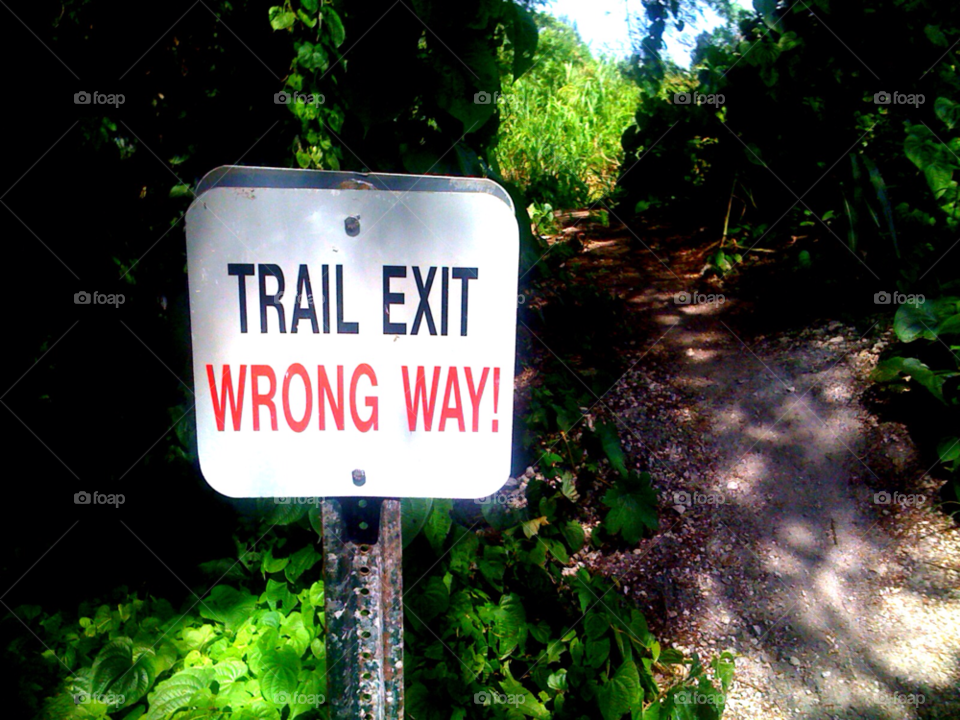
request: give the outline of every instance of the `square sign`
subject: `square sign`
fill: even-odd
[[[231,497],[344,496],[475,498],[492,494],[508,480],[511,458],[519,238],[512,201],[503,188],[486,179],[223,167],[205,176],[185,217],[199,463],[209,485]]]

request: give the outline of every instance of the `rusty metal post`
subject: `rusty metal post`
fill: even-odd
[[[374,499],[342,498],[325,500],[322,505],[328,701],[331,707],[331,720],[403,720],[403,620],[401,564],[402,556],[400,501],[395,499]]]

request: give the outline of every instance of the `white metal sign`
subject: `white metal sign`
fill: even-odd
[[[510,476],[519,235],[511,199],[498,184],[484,179],[223,167],[203,178],[186,218],[188,269],[199,460],[204,477],[215,489],[231,497],[307,496],[482,497],[497,491]]]

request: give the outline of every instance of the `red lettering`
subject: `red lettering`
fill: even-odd
[[[466,366],[465,371],[468,389],[472,407],[472,432],[478,432],[479,428],[479,409],[480,403],[489,372],[489,368],[483,368],[479,384],[479,388],[475,389],[471,369]]]
[[[375,397],[367,397],[365,401],[365,405],[372,410],[370,417],[366,421],[361,420],[356,410],[357,403],[356,398],[356,391],[358,382],[361,376],[368,377],[373,387],[377,387],[377,382],[375,374],[371,366],[365,363],[359,365],[354,372],[351,381],[350,391],[351,403],[351,416],[356,427],[362,432],[366,432],[371,429],[378,430],[378,399]]]
[[[219,396],[219,403],[215,379],[212,365],[208,364],[206,368],[215,418],[218,431],[224,431],[225,425],[224,411],[227,400],[229,398],[231,416],[234,430],[238,431],[240,429],[246,369],[245,365],[240,366],[238,386],[236,396],[234,394],[230,366],[224,365],[222,369],[222,381]]]
[[[427,396],[424,366],[418,367],[414,391],[411,395],[408,367],[402,366],[404,389],[407,413],[409,430],[415,432],[422,399],[424,423],[424,430],[431,431],[432,421],[440,376],[440,368],[435,366],[429,400]]]
[[[460,432],[464,432],[464,419],[462,410],[458,376],[456,367],[449,367],[448,374],[438,431],[444,431],[447,419],[456,419],[458,423],[458,428]],[[455,400],[455,404],[452,408],[449,404],[451,393],[452,388]]]
[[[278,429],[276,408],[273,398],[276,388],[276,378],[273,369],[267,365],[251,365],[251,395],[253,418],[253,431],[260,431],[259,414],[259,407],[265,405],[269,407],[271,428],[274,432]],[[260,393],[259,382],[260,377],[266,377],[269,382],[269,390],[265,393]]]
[[[329,400],[337,429],[344,430],[344,414],[345,408],[343,400],[344,388],[344,369],[341,364],[337,369],[337,400],[334,400],[332,389],[324,366],[318,366],[319,425],[319,430],[325,430],[326,411],[325,406],[325,398]]]
[[[289,367],[284,377],[282,393],[283,412],[288,425],[296,432],[303,432],[307,427],[312,409],[312,387],[307,372],[303,365],[296,363]],[[303,418],[297,422],[292,416],[289,401],[289,390],[290,382],[294,375],[300,376],[304,384],[306,403]]]

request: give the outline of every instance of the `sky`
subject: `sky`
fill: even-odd
[[[557,17],[565,16],[576,24],[581,36],[595,54],[603,52],[621,57],[629,56],[630,50],[627,15],[642,15],[643,9],[640,0],[553,0],[545,9]],[[693,44],[697,35],[704,31],[709,31],[720,24],[720,18],[711,10],[706,10],[701,21],[694,26],[688,26],[681,35],[669,26],[666,35],[667,52],[674,61],[685,67],[689,65]],[[742,6],[752,10],[752,0],[736,0]]]

